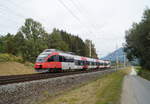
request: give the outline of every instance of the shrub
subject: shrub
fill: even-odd
[[[22,57],[18,56],[15,56],[10,54],[4,53],[6,54],[0,54],[0,62],[6,62],[13,61],[22,63],[23,61]]]

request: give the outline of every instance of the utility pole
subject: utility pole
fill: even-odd
[[[118,58],[117,51],[118,47],[116,43],[116,72],[118,69]]]
[[[91,58],[91,49],[92,45],[91,47],[92,44],[90,40],[89,45],[89,55]]]
[[[124,69],[126,66],[126,56],[124,52]]]

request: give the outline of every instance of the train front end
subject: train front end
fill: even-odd
[[[49,71],[47,67],[46,66],[47,57],[52,53],[49,52],[43,52],[37,57],[36,62],[34,66],[35,70],[38,72],[48,72]]]

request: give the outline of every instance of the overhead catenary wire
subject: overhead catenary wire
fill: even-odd
[[[15,8],[19,7],[20,9],[18,10],[22,10],[22,12],[21,13],[17,11],[18,12],[14,11],[13,12],[13,8],[12,10],[9,6],[3,5],[0,4],[0,9],[3,11],[9,11],[10,14],[8,15],[13,14],[12,16],[14,16],[18,17],[23,20],[27,17],[25,15],[24,17],[23,10],[23,8],[15,2],[11,0],[7,0],[6,2],[10,4],[9,5],[13,6]],[[94,33],[90,30],[92,29],[87,28],[87,26],[82,22],[84,21],[81,21],[80,17],[75,14],[62,0],[58,0],[67,10],[82,26],[86,29],[88,34],[90,34],[88,35],[92,34]],[[6,19],[7,17],[9,21],[13,21],[12,22],[17,24],[18,20],[16,22],[15,18],[14,20],[9,18],[6,16]],[[75,4],[77,8],[78,8],[76,4]]]
[[[62,1],[64,0],[57,0],[59,1],[61,5],[63,5],[68,12],[81,24],[87,31],[87,32],[90,36],[90,33],[93,33],[89,30],[91,29],[88,29],[78,16],[75,15],[77,14],[74,14],[70,8]]]
[[[78,22],[82,24],[80,20],[70,9],[70,8],[67,7],[67,6],[62,0],[58,0],[66,9]]]
[[[78,11],[84,18],[85,19],[88,21],[90,21],[88,17],[88,13],[86,9],[84,8],[83,7],[82,5],[81,7],[81,3],[77,0],[75,0],[77,2],[73,2],[75,1],[73,0],[69,0],[74,6]],[[90,22],[88,22],[89,25],[94,32],[95,35],[95,31],[97,31],[97,29],[95,28],[95,24]],[[85,15],[83,12],[84,10],[86,13]],[[103,27],[102,25],[101,29]],[[96,32],[96,34],[97,33],[99,32]],[[82,9],[80,8],[82,7]],[[77,3],[78,3],[78,4],[77,5]],[[80,6],[79,7],[79,5],[80,5]],[[93,33],[93,32],[92,31],[92,33]]]

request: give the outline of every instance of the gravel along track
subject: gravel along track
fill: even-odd
[[[4,85],[13,83],[17,83],[21,82],[30,81],[43,79],[52,78],[64,76],[68,75],[79,74],[92,72],[97,71],[103,71],[101,72],[109,71],[109,70],[108,68],[107,70],[93,70],[95,71],[91,70],[81,71],[69,72],[55,73],[44,73],[32,74],[18,75],[4,76],[0,76],[0,85]],[[112,70],[114,69],[110,69],[111,70]]]

